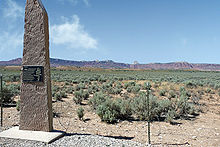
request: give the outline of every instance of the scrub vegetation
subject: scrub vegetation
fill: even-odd
[[[73,70],[67,67],[65,68],[51,68],[52,90],[53,102],[57,103],[69,98],[80,107],[77,111],[78,117],[82,120],[86,112],[84,110],[85,105],[89,105],[94,113],[99,116],[101,120],[107,123],[116,123],[125,120],[132,120],[145,121],[149,119],[152,121],[165,121],[171,123],[178,119],[189,119],[198,115],[202,112],[202,105],[199,101],[206,97],[213,98],[211,97],[219,96],[220,92],[220,72],[202,71],[167,70],[137,70],[107,69],[77,68]],[[1,66],[0,71],[3,75],[4,82],[3,87],[4,103],[13,103],[14,101],[18,101],[17,107],[19,111],[19,102],[16,98],[20,92],[20,71],[16,69],[8,69]],[[147,99],[147,93],[149,94],[150,116],[148,118]],[[147,90],[147,82],[151,83],[151,88],[149,92]]]

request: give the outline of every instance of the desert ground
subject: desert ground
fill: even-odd
[[[96,86],[96,90],[100,89],[108,95],[112,101],[116,100],[120,98],[124,100],[129,99],[135,99],[135,96],[140,95],[139,91],[146,92],[143,87],[145,82],[151,82],[152,86],[151,90],[153,95],[157,97],[160,100],[175,101],[179,99],[181,86],[185,88],[185,94],[189,92],[187,103],[195,103],[196,115],[187,114],[187,117],[174,119],[172,121],[158,120],[153,120],[150,125],[151,131],[151,144],[155,146],[191,146],[216,147],[220,146],[220,100],[218,84],[218,72],[211,73],[207,72],[197,72],[185,71],[181,72],[153,71],[112,71],[108,70],[103,72],[101,71],[79,71],[63,70],[57,71],[52,71],[52,76],[53,110],[54,114],[53,125],[54,129],[64,131],[69,134],[91,134],[114,138],[122,140],[130,140],[139,142],[145,144],[148,142],[148,124],[146,120],[138,119],[135,114],[131,114],[131,118],[119,119],[116,122],[112,123],[107,122],[100,117],[90,104],[90,100],[94,98],[95,93],[91,87],[92,86]],[[11,127],[19,125],[19,111],[14,107],[4,107],[3,124],[2,130],[5,130]],[[82,99],[81,103],[77,103],[74,100],[77,92],[80,92],[80,88],[82,93],[86,92],[89,93],[87,98]],[[83,120],[80,120],[77,113],[79,107],[84,108],[84,113]],[[15,85],[19,84],[19,79],[15,78],[15,81],[6,81],[6,86]],[[19,93],[13,97],[14,102],[19,100]],[[131,87],[131,93],[129,90],[129,83],[136,83],[136,85]],[[118,88],[122,90],[113,94],[111,91]],[[9,71],[13,76],[17,74],[19,78],[19,72],[14,72]],[[135,91],[135,87],[139,87],[138,92],[132,92],[132,87]],[[209,85],[206,85],[206,83],[217,85],[215,88]],[[105,88],[112,81],[112,87]],[[188,82],[189,78],[198,80],[189,82]],[[166,72],[168,80],[163,77]],[[132,102],[130,107],[136,107]],[[174,93],[172,98],[170,93]],[[186,78],[188,83],[184,82]],[[158,77],[160,81],[158,83]],[[144,77],[147,73],[148,75]]]

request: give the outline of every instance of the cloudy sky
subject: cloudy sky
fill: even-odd
[[[57,58],[75,60],[113,60],[118,62],[133,63],[134,60],[140,63],[185,61],[195,63],[220,63],[220,0],[125,0],[41,0],[48,12],[50,28],[50,57]],[[0,0],[0,60],[7,60],[22,57],[24,22],[24,9],[26,0]]]

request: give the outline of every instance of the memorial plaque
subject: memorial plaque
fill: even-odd
[[[23,79],[23,82],[43,82],[43,78],[44,74],[43,73],[43,68],[44,70],[43,66],[23,66],[23,77],[22,75]]]

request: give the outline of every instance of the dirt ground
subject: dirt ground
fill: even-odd
[[[176,124],[172,125],[168,123],[164,122],[155,122],[151,123],[151,141],[152,145],[177,146],[187,146],[220,147],[220,101],[218,97],[214,99],[203,100],[203,104],[206,104],[202,108],[204,112],[198,116],[189,120],[176,120]],[[79,120],[77,116],[76,111],[79,106],[74,103],[70,97],[69,98],[65,98],[63,102],[53,103],[53,107],[54,111],[58,113],[59,117],[55,117],[53,120],[54,129],[59,130],[66,131],[67,133],[88,134],[93,134],[122,139],[132,140],[137,142],[146,143],[148,138],[147,134],[147,130],[148,126],[146,121],[121,121],[116,124],[107,124],[101,121],[99,117],[95,114],[86,101],[82,102],[84,103],[83,107],[85,111],[84,121]],[[4,129],[17,125],[19,125],[19,113],[14,106],[11,108],[4,108],[4,117],[3,121]]]

